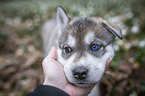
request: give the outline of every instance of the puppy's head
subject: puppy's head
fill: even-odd
[[[61,7],[57,7],[57,26],[59,29],[58,49],[58,60],[64,67],[64,71],[69,82],[74,84],[78,86],[89,86],[89,85],[97,83],[101,78],[105,70],[106,64],[108,64],[110,59],[112,59],[114,55],[114,51],[112,45],[114,41],[115,37],[122,39],[122,34],[121,34],[119,26],[107,22],[102,19],[98,18],[88,18],[90,17],[84,18],[76,18],[72,20],[69,20],[69,19],[64,11]]]

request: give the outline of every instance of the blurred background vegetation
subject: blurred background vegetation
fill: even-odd
[[[42,45],[40,33],[41,27],[45,21],[56,16],[56,7],[59,5],[65,9],[68,14],[70,18],[77,17],[84,17],[88,16],[93,17],[101,17],[108,21],[116,23],[121,26],[124,39],[122,40],[117,39],[115,43],[114,47],[116,51],[116,55],[111,64],[109,68],[105,73],[101,81],[101,88],[102,96],[145,96],[145,34],[145,0],[0,0],[0,96],[23,96],[27,93],[31,91],[38,85],[42,84],[43,80],[43,76],[41,64],[43,57]]]

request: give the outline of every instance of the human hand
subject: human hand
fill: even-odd
[[[89,94],[91,90],[94,86],[94,85],[87,87],[78,87],[69,83],[66,78],[63,68],[63,67],[57,60],[57,52],[55,47],[52,47],[47,57],[43,60],[42,65],[45,77],[45,79],[43,85],[48,85],[56,87],[64,91],[70,95],[73,96],[85,96]]]

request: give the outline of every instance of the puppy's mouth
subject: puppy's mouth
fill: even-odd
[[[75,85],[79,87],[88,87],[97,83],[88,83],[84,82],[80,82],[78,83],[72,83]]]
[[[79,84],[87,84],[85,83],[76,83]]]
[[[78,81],[80,82],[72,82],[72,84],[80,87],[87,87],[98,83],[94,82],[96,83],[92,82],[94,83],[90,82]]]
[[[79,81],[75,82],[71,82],[74,84],[91,84],[88,82],[82,81]]]

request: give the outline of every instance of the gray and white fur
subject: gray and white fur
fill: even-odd
[[[71,20],[69,19],[67,15],[61,7],[57,7],[57,14],[55,19],[52,19],[48,21],[43,25],[42,30],[43,50],[44,48],[45,56],[49,51],[52,46],[56,46],[57,48],[57,53],[58,61],[63,65],[65,74],[69,82],[77,86],[81,87],[85,87],[89,86],[93,84],[97,84],[100,80],[104,72],[106,67],[106,63],[108,59],[112,60],[114,56],[114,52],[113,45],[115,38],[116,37],[122,39],[122,35],[120,27],[118,25],[110,23],[100,18],[91,17],[79,18],[75,18]],[[99,92],[97,87],[95,87],[89,96],[99,96]],[[93,45],[97,45],[98,49],[94,51],[94,50],[91,49]]]

